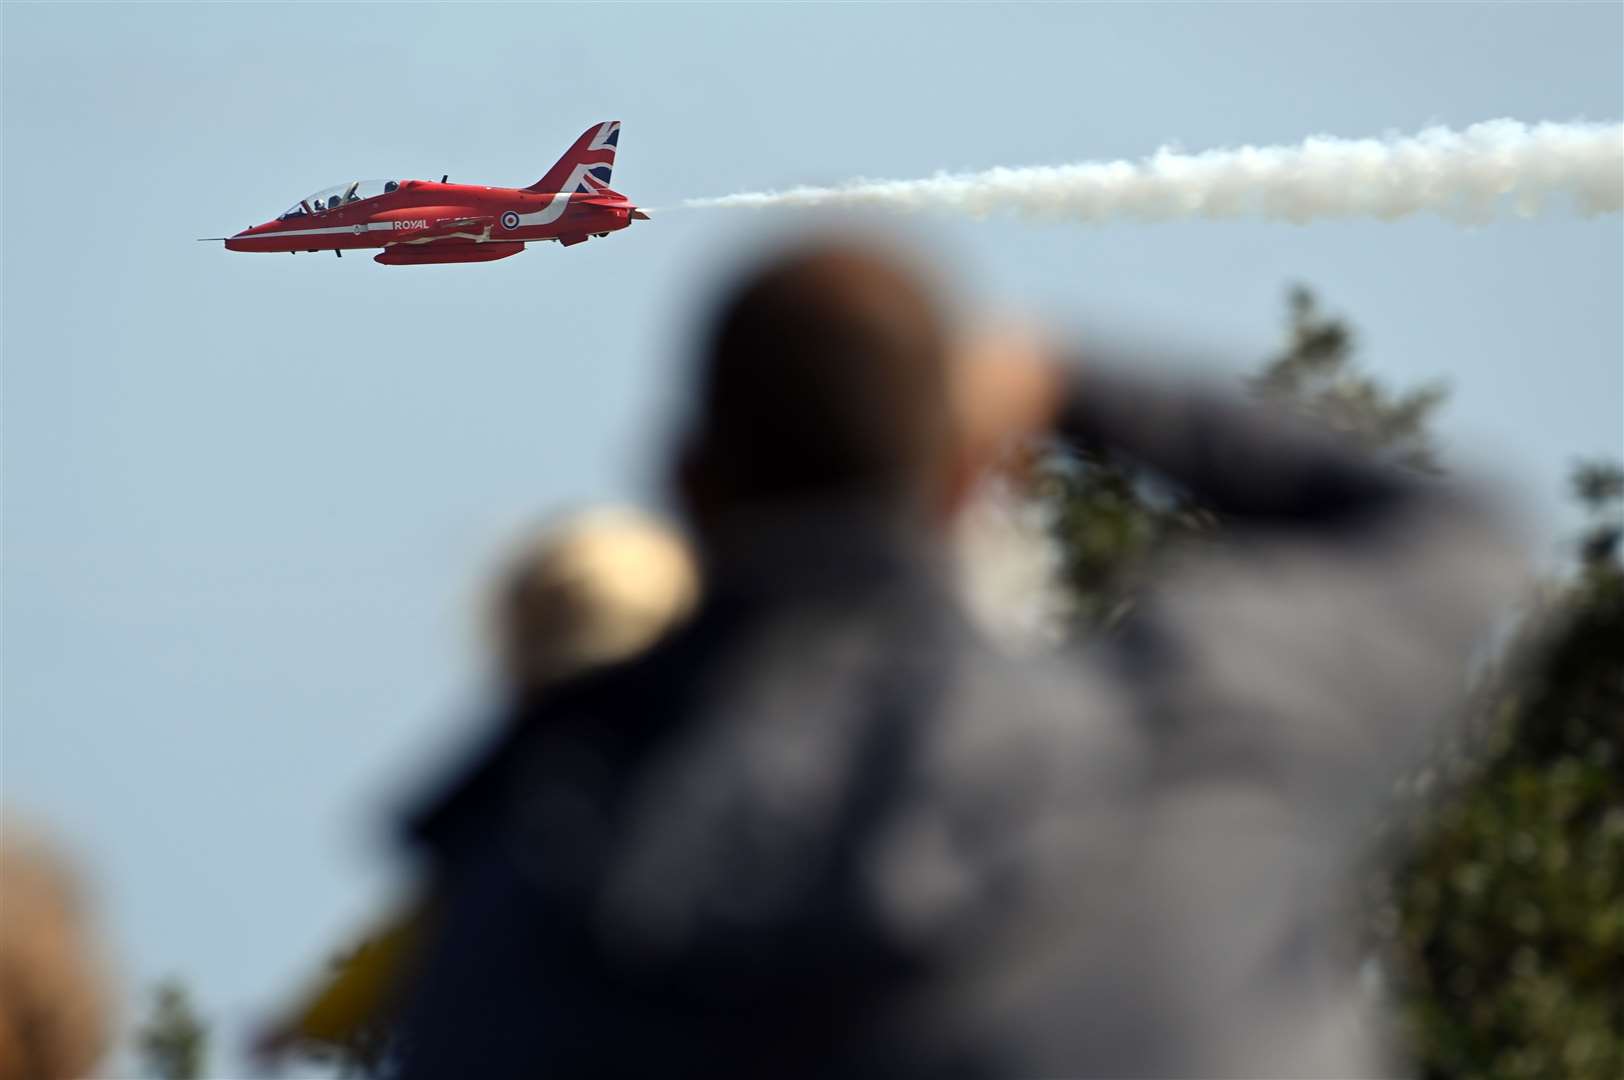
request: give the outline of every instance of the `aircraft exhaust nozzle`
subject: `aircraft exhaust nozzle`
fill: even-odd
[[[642,209],[634,207],[630,214],[630,220],[650,220],[650,214]]]

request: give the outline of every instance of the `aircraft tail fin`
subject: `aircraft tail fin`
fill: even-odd
[[[594,125],[582,134],[558,162],[538,181],[524,190],[541,193],[595,193],[607,188],[611,177],[621,126],[620,121],[609,121]]]

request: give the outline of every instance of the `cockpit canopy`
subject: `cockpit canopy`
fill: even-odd
[[[400,188],[400,180],[362,180],[323,189],[306,197],[281,214],[278,219],[282,220],[335,209],[347,204],[392,192]]]

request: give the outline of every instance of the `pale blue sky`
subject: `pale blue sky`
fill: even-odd
[[[657,454],[677,396],[685,318],[716,266],[782,218],[682,211],[570,250],[545,247],[490,265],[386,269],[366,257],[243,255],[192,242],[266,219],[309,190],[353,178],[395,175],[528,184],[592,121],[625,121],[614,185],[648,206],[741,190],[955,169],[1141,155],[1170,140],[1192,149],[1510,118],[1617,120],[1624,114],[1621,5],[1266,5],[1009,7],[38,6],[4,5],[4,799],[57,825],[89,864],[127,988],[175,971],[189,979],[230,1043],[376,905],[391,879],[382,826],[410,776],[441,758],[478,683],[472,605],[491,557],[525,520],[581,500],[657,497]],[[1457,388],[1441,425],[1447,440],[1552,516],[1573,457],[1619,453],[1624,436],[1624,236],[1619,218],[1555,216],[1466,230],[1448,223],[1072,225],[914,218],[906,223],[973,295],[1077,324],[1213,339],[1241,368],[1276,344],[1285,284],[1304,279],[1358,324],[1368,366],[1399,383],[1444,376]]]

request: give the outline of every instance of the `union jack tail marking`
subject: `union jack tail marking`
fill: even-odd
[[[609,121],[595,125],[582,134],[564,155],[541,179],[525,190],[543,193],[579,193],[592,194],[609,187],[621,126],[620,121]]]

